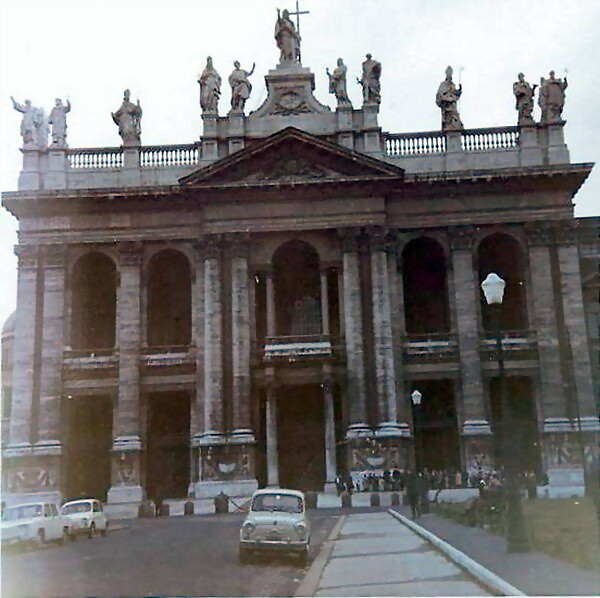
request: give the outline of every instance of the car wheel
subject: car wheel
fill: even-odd
[[[70,535],[69,532],[68,527],[64,527],[63,530],[62,535],[59,541],[60,544],[63,545],[66,543]]]
[[[96,528],[94,523],[93,522],[90,526],[88,534],[88,538],[91,539],[95,536],[96,532]]]
[[[43,529],[39,529],[36,537],[36,541],[35,543],[37,547],[40,547],[44,545],[46,540],[45,537],[45,532]]]

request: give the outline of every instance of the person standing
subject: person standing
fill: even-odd
[[[411,516],[413,520],[421,516],[420,501],[420,486],[418,474],[409,471],[406,480],[406,492],[411,510]]]

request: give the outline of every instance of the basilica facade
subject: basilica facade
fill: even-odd
[[[59,117],[50,146],[25,133],[19,191],[3,192],[3,206],[19,220],[17,311],[2,328],[4,495],[97,496],[114,504],[135,505],[147,498],[246,496],[259,486],[277,485],[322,491],[332,489],[336,473],[421,468],[454,471],[499,467],[503,416],[494,320],[479,285],[491,271],[507,281],[500,325],[508,397],[522,469],[548,474],[552,484],[580,484],[583,458],[594,459],[598,444],[598,267],[600,256],[597,219],[574,219],[572,200],[594,165],[570,162],[560,110],[548,104],[543,124],[535,124],[526,103],[521,106],[518,126],[466,130],[459,118],[451,69],[437,94],[443,122],[440,131],[385,134],[378,123],[381,66],[369,55],[363,66],[363,106],[354,109],[345,92],[345,66],[341,60],[329,81],[338,107],[331,109],[314,98],[314,73],[302,65],[293,26],[285,14],[278,21],[279,64],[266,75],[267,99],[255,112],[245,115],[249,73],[237,66],[231,77],[232,110],[219,116],[217,104],[220,79],[210,60],[200,78],[203,132],[198,143],[147,147],[140,140],[141,107],[126,98],[113,116],[124,143],[114,148],[69,149]],[[560,96],[562,82],[550,84],[548,98]],[[420,406],[410,401],[414,389],[422,394]]]

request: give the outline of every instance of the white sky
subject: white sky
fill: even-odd
[[[210,54],[224,81],[219,113],[226,114],[231,96],[227,78],[237,58],[248,71],[256,61],[252,94],[245,111],[255,109],[265,97],[264,75],[275,66],[279,55],[273,37],[277,6],[294,10],[294,0],[160,0],[68,1],[0,0],[0,190],[15,190],[21,163],[19,125],[22,116],[12,109],[10,94],[22,103],[26,97],[49,112],[55,97],[70,97],[73,107],[68,119],[68,140],[70,147],[117,146],[121,142],[109,113],[120,106],[124,88],[130,87],[133,101],[139,98],[143,106],[142,137],[143,144],[191,143],[199,137],[201,126],[197,77]],[[437,130],[440,125],[440,113],[433,100],[448,63],[454,67],[456,82],[462,66],[463,94],[459,109],[466,128],[516,125],[512,84],[520,70],[533,85],[553,68],[561,78],[568,69],[569,85],[564,116],[568,122],[565,133],[573,162],[600,161],[600,0],[301,0],[301,8],[311,12],[301,20],[303,65],[315,72],[317,99],[334,107],[334,98],[327,93],[326,65],[332,69],[340,56],[348,67],[348,91],[355,108],[361,103],[361,88],[355,82],[367,51],[382,63],[382,103],[379,122],[384,130],[396,132]],[[16,221],[4,210],[0,210],[0,325],[14,309],[16,301],[16,262],[11,248],[16,242]],[[597,167],[576,198],[576,216],[600,215],[600,175]]]

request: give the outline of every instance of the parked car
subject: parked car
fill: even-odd
[[[72,540],[78,535],[84,534],[91,538],[98,532],[104,536],[106,535],[109,524],[106,515],[103,511],[100,501],[96,499],[79,499],[64,503],[61,509],[62,516],[68,521]]]
[[[310,524],[306,514],[305,498],[303,492],[287,489],[263,489],[255,492],[252,498],[249,512],[240,530],[239,558],[241,563],[246,562],[253,551],[273,551],[298,554],[303,564],[307,563],[310,545]]]
[[[31,544],[41,545],[50,541],[58,541],[62,543],[69,537],[69,524],[59,513],[56,504],[47,502],[34,502],[8,507],[4,510],[1,529],[2,545]]]

